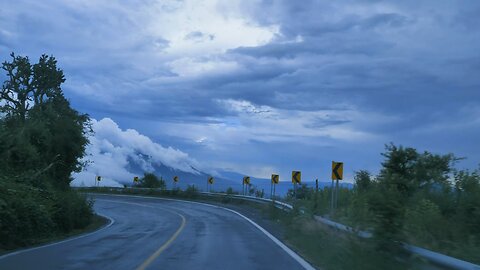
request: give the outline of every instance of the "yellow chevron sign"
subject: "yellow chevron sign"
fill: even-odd
[[[101,176],[97,176],[96,179],[97,181],[101,181],[102,177]]]
[[[178,176],[174,176],[173,180],[174,182],[178,182],[179,181],[179,177]]]
[[[342,180],[343,178],[343,162],[338,162],[332,161],[332,172],[331,179],[334,180]]]
[[[301,172],[299,171],[292,171],[292,183],[296,183],[299,184],[301,183]]]
[[[279,175],[275,174],[272,174],[271,179],[272,183],[274,184],[278,184],[279,182]]]
[[[245,176],[244,178],[243,176],[243,184],[247,184],[248,186],[250,183],[250,177],[249,176]]]
[[[214,182],[214,178],[211,176],[209,176],[208,181],[209,184],[213,184]]]
[[[135,176],[133,180],[134,182],[138,182],[139,181],[139,177]]]

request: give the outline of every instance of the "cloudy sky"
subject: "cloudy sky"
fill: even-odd
[[[217,1],[179,0],[173,1],[147,0],[115,1],[111,0],[17,1],[0,0],[0,58],[7,61],[10,51],[36,59],[43,53],[56,56],[67,77],[63,89],[75,108],[98,120],[109,118],[104,124],[134,136],[142,134],[154,144],[186,157],[204,168],[229,169],[260,177],[268,177],[273,172],[279,172],[284,181],[291,170],[302,170],[305,180],[317,178],[328,180],[331,160],[344,161],[348,179],[354,170],[367,169],[377,173],[385,143],[392,142],[438,153],[452,153],[469,158],[457,165],[462,168],[477,168],[480,157],[480,1],[377,1],[373,0],[337,1],[259,1],[231,0]]]

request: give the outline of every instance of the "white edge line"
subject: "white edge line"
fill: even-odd
[[[88,193],[94,195],[104,195],[111,196],[128,197],[132,197],[163,200],[182,202],[185,202],[195,204],[203,205],[211,207],[223,209],[236,214],[246,220],[254,226],[263,233],[288,254],[303,267],[308,270],[316,270],[313,266],[292,250],[271,234],[262,227],[247,217],[238,212],[237,211],[220,206],[204,203],[192,201],[176,199],[155,197],[151,197],[134,195],[107,194],[106,194],[98,193]]]
[[[108,219],[109,220],[109,224],[99,229],[89,233],[74,237],[68,238],[64,240],[57,242],[52,243],[39,246],[36,247],[23,249],[0,256],[0,260],[4,259],[8,257],[31,251],[56,245],[68,242],[82,238],[95,234],[104,230],[111,226],[115,223],[114,219],[108,216],[102,214],[96,213],[96,215],[98,215]]]
[[[306,261],[296,253],[267,231],[262,227],[247,217],[238,212],[234,210],[222,207],[219,207],[234,213],[240,216],[245,219],[262,232],[275,243],[287,253],[301,265],[306,269],[310,270],[314,270],[315,268]]]

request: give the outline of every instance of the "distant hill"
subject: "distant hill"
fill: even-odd
[[[163,178],[166,182],[168,188],[172,188],[174,184],[173,179],[174,175],[179,177],[179,181],[176,186],[184,189],[189,185],[195,185],[200,190],[205,191],[207,187],[207,180],[210,174],[201,171],[190,165],[192,172],[187,172],[167,166],[161,163],[152,161],[152,160],[148,155],[138,154],[137,158],[128,158],[128,164],[125,169],[132,173],[141,176],[146,172],[154,173],[156,175]],[[214,175],[214,184],[210,187],[212,191],[225,191],[229,186],[235,189],[239,187],[232,179],[231,175],[226,175],[229,177],[223,177],[223,175],[217,176]],[[151,169],[149,170],[144,170],[145,166]],[[241,181],[240,183],[240,191],[241,189]],[[139,160],[138,156],[142,157]]]
[[[140,176],[145,172],[144,168],[146,162],[153,170],[151,172],[164,179],[167,184],[167,188],[173,188],[173,177],[177,175],[180,179],[176,186],[184,189],[189,185],[195,185],[200,191],[205,191],[207,187],[207,181],[209,174],[201,171],[193,167],[191,167],[195,173],[183,171],[169,167],[160,163],[153,163],[147,155],[141,155],[142,157],[140,162],[138,158],[134,160],[130,158],[127,166],[127,170]],[[242,179],[246,175],[236,172],[220,170],[216,176],[214,176],[214,184],[210,186],[212,191],[225,191],[230,187],[235,191],[241,193],[242,189]],[[251,177],[251,186],[258,190],[263,190],[266,198],[270,196],[271,180],[267,179]],[[289,189],[293,189],[292,182],[282,181],[275,187],[276,195],[281,196],[286,195]],[[319,188],[322,189],[331,186],[331,182],[319,182]],[[341,187],[351,188],[354,186],[350,183],[341,183]],[[308,187],[315,188],[315,182],[304,182]]]
[[[164,179],[168,188],[173,188],[173,177],[178,175],[179,179],[177,186],[184,189],[189,185],[194,185],[200,190],[205,191],[207,187],[207,180],[210,172],[200,169],[202,165],[186,153],[171,147],[164,147],[134,130],[122,130],[111,118],[105,118],[99,121],[92,119],[92,128],[94,132],[89,138],[90,143],[87,148],[87,154],[83,161],[89,164],[83,171],[73,175],[74,180],[70,185],[75,186],[91,186],[99,184],[100,186],[131,186],[135,176],[141,177],[146,172],[151,172]],[[214,174],[215,182],[210,187],[212,191],[225,191],[230,187],[239,194],[242,190],[242,180],[245,174],[229,170],[217,170]],[[269,196],[271,186],[270,179],[266,179],[251,177],[251,185],[258,190],[263,190],[265,195]],[[293,186],[290,182],[284,181],[279,183],[276,187],[276,194],[282,196]],[[331,184],[328,182],[320,182],[320,189]],[[102,176],[102,181],[98,184],[95,180],[97,176]],[[314,183],[307,183],[310,187],[314,187]],[[342,184],[347,187],[351,187],[351,184]]]

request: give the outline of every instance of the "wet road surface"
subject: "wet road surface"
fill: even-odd
[[[95,195],[95,212],[108,217],[114,222],[109,226],[94,233],[55,244],[19,252],[0,257],[0,269],[133,269],[137,270],[150,269],[220,269],[285,269],[292,270],[309,268],[309,265],[297,257],[291,250],[277,243],[246,219],[232,212],[219,207],[187,202],[126,196]]]

